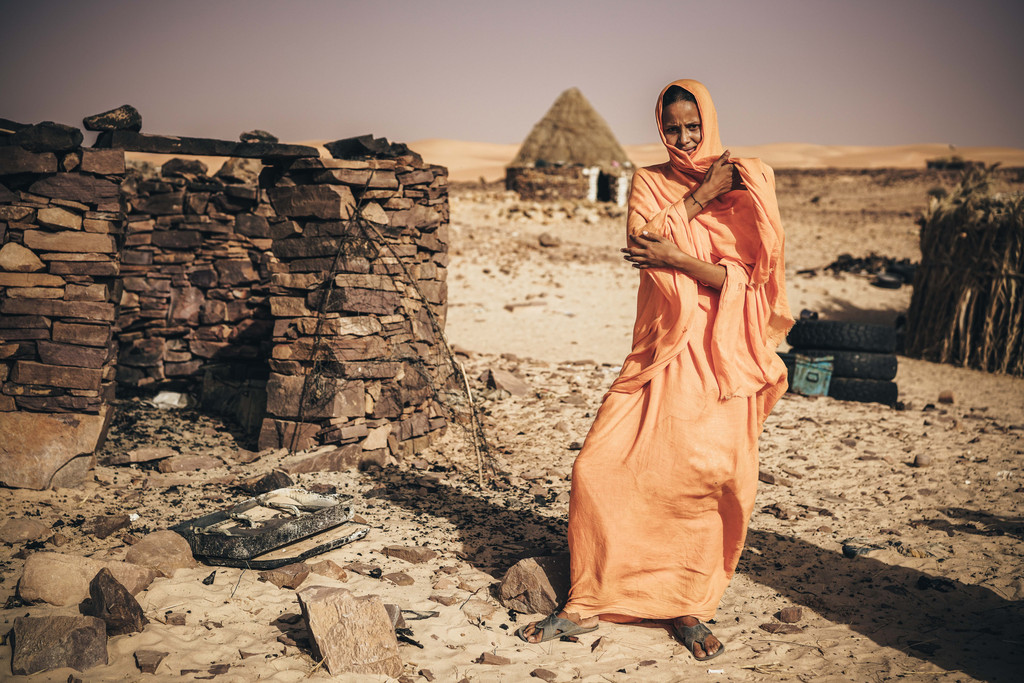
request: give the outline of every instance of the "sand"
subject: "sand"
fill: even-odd
[[[1015,680],[1022,664],[1024,517],[1024,380],[900,357],[898,380],[902,409],[786,395],[769,419],[761,443],[762,469],[778,483],[761,485],[743,559],[712,626],[728,650],[710,663],[695,662],[661,624],[611,625],[571,642],[526,645],[511,634],[529,617],[508,615],[491,594],[507,568],[519,558],[563,551],[571,462],[629,345],[637,276],[618,256],[624,219],[614,207],[523,202],[501,191],[455,188],[451,196],[452,243],[447,330],[480,398],[496,476],[482,491],[475,486],[477,460],[464,432],[458,427],[415,460],[388,470],[297,475],[300,484],[329,484],[355,496],[355,507],[371,528],[365,539],[324,555],[338,563],[366,562],[413,577],[410,587],[351,573],[344,587],[435,616],[408,622],[422,648],[400,645],[407,680],[470,681],[522,681],[538,666],[555,672],[557,681],[811,680],[815,681],[908,680],[946,681]],[[85,680],[182,680],[182,671],[229,664],[217,681],[330,679],[305,648],[277,641],[283,633],[302,635],[301,625],[286,624],[299,610],[294,591],[257,581],[253,571],[218,568],[212,585],[201,583],[215,568],[199,567],[157,580],[138,597],[151,622],[142,633],[110,639],[110,664],[80,676]],[[811,308],[830,318],[891,323],[909,305],[910,289],[878,290],[864,274],[830,274],[822,269],[842,253],[919,259],[914,218],[926,203],[928,188],[951,183],[949,174],[836,172],[779,174],[780,204],[787,230],[789,295],[794,309]],[[249,443],[218,419],[188,410],[161,412],[136,399],[119,404],[122,414],[101,457],[139,445],[169,445],[183,452],[220,454],[227,465],[198,473],[164,474],[142,467],[99,466],[92,481],[78,489],[37,492],[0,489],[0,511],[66,525],[62,551],[118,559],[127,551],[125,532],[100,540],[76,531],[73,520],[107,513],[140,515],[126,533],[142,535],[245,498],[231,485],[280,464],[281,455],[270,453],[244,466],[231,456]],[[488,391],[476,377],[494,366],[515,371],[529,383],[532,393],[519,398]],[[0,601],[13,596],[23,561],[22,544],[0,547]],[[437,559],[415,565],[384,556],[380,549],[389,544],[426,546],[439,552]],[[786,606],[803,607],[797,634],[773,634],[759,628]],[[170,652],[155,676],[140,676],[130,654],[141,648]],[[75,609],[32,605],[0,610],[0,631],[24,614],[75,613]],[[855,537],[881,548],[854,560],[842,556],[843,541]],[[73,671],[66,669],[16,680],[65,681]],[[167,610],[188,611],[185,626],[163,624]],[[485,651],[509,658],[510,665],[473,663]],[[559,247],[540,247],[537,236],[546,232],[562,241]],[[10,672],[10,647],[1,647],[0,671]],[[459,599],[448,607],[428,599],[436,592]],[[930,467],[911,466],[918,455],[931,456]],[[332,583],[314,574],[302,586]],[[938,403],[939,393],[949,390],[955,402]],[[341,675],[336,680],[385,680]]]

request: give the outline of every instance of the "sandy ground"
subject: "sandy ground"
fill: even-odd
[[[408,587],[350,572],[346,588],[434,616],[408,622],[422,648],[399,646],[408,680],[470,681],[522,681],[538,666],[554,672],[558,681],[760,681],[1017,680],[1024,661],[1024,481],[1024,380],[902,358],[897,379],[903,409],[786,395],[769,419],[761,443],[762,470],[776,477],[777,484],[762,484],[743,559],[712,627],[728,651],[710,663],[695,662],[661,624],[606,625],[578,641],[526,645],[511,634],[528,616],[509,614],[493,597],[494,586],[517,558],[565,551],[565,527],[572,460],[629,345],[637,277],[618,256],[625,218],[612,207],[522,203],[498,190],[455,188],[451,197],[452,245],[447,335],[459,349],[482,405],[494,476],[482,490],[475,485],[477,462],[471,444],[458,426],[417,460],[383,471],[299,474],[299,484],[330,484],[355,496],[355,507],[371,528],[367,538],[323,556],[339,563],[366,562],[413,577]],[[182,680],[181,671],[230,664],[221,681],[329,679],[305,647],[279,642],[283,632],[302,638],[295,592],[257,581],[254,572],[218,568],[212,585],[201,583],[214,569],[202,567],[157,580],[138,597],[151,622],[142,633],[110,639],[111,664],[88,671],[84,680]],[[866,274],[831,274],[821,269],[844,253],[918,259],[914,218],[925,205],[927,189],[952,182],[946,175],[880,172],[780,173],[779,198],[787,230],[788,284],[793,309],[811,308],[830,318],[890,322],[907,308],[911,291],[875,289]],[[184,453],[218,453],[226,466],[192,474],[164,474],[141,467],[99,467],[93,481],[79,489],[36,492],[0,489],[0,510],[66,526],[62,551],[117,559],[127,551],[125,532],[101,540],[75,531],[77,520],[107,513],[140,515],[127,533],[139,536],[244,498],[231,485],[280,464],[281,454],[267,453],[251,464],[238,464],[231,455],[249,443],[220,420],[188,411],[162,412],[132,400],[124,403],[102,457],[140,445],[169,445]],[[488,392],[475,377],[493,366],[515,371],[532,387],[527,397]],[[25,547],[0,546],[0,602],[14,595]],[[392,543],[437,549],[438,559],[415,565],[383,556],[381,548]],[[804,608],[797,634],[770,633],[759,627],[789,605]],[[137,648],[169,651],[156,676],[140,676],[130,657]],[[31,605],[0,610],[0,631],[24,614],[74,613],[76,609]],[[881,548],[853,560],[841,554],[843,541],[853,537]],[[505,666],[473,663],[485,651],[511,659]],[[166,611],[188,611],[185,626],[163,624]],[[71,670],[21,679],[66,681]],[[1,647],[0,671],[10,672],[10,647]],[[428,599],[437,592],[459,599],[449,607]],[[540,247],[541,232],[560,240],[560,246]],[[918,454],[932,457],[929,467],[911,466]],[[936,400],[945,389],[954,392],[952,405]],[[312,575],[303,586],[331,581]],[[340,676],[336,680],[384,680]]]

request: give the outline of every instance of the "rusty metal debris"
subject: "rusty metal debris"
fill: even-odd
[[[318,555],[362,538],[368,533],[368,528],[361,528],[288,558],[256,559],[270,552],[335,528],[352,521],[354,515],[350,496],[342,494],[317,494],[298,487],[286,487],[256,496],[230,508],[212,513],[182,523],[170,529],[186,539],[196,559],[208,565],[247,568],[261,570],[273,569]]]

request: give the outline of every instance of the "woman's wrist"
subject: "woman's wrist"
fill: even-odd
[[[700,193],[703,188],[703,185],[699,185],[690,195],[690,197],[699,207],[702,211],[713,199],[713,197],[705,197],[707,196]]]

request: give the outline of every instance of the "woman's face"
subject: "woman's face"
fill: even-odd
[[[695,151],[702,138],[700,113],[696,105],[689,101],[677,101],[662,110],[662,130],[667,144],[689,154]]]

